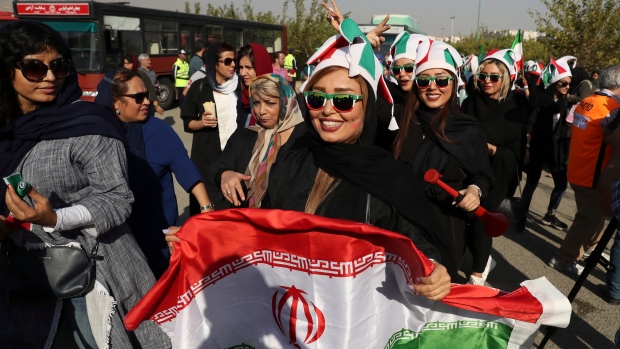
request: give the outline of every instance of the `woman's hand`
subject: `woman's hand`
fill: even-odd
[[[415,291],[425,297],[431,300],[440,300],[450,293],[451,279],[446,269],[442,264],[432,261],[434,263],[435,267],[429,276],[419,278],[421,284],[412,285]]]
[[[489,143],[487,143],[488,149],[490,155],[493,156],[496,154],[497,148],[496,146]]]
[[[156,112],[161,115],[163,114],[164,110],[160,105],[156,105],[155,108]]]
[[[217,126],[217,119],[214,115],[213,117],[211,112],[209,112],[205,111],[201,116],[201,120],[203,128],[205,127],[209,127],[214,128]]]
[[[530,156],[529,151],[529,147],[526,147],[524,159],[524,164],[528,165]]]
[[[330,0],[331,4],[333,8],[328,6],[326,3],[322,2],[323,7],[327,9],[328,12],[326,17],[327,21],[331,24],[334,29],[339,32],[340,30],[340,25],[344,19],[344,17],[340,12],[335,2],[335,0]]]
[[[22,221],[49,227],[55,227],[57,222],[57,216],[48,199],[40,194],[32,187],[28,194],[35,203],[34,208],[29,206],[16,192],[14,188],[10,185],[8,185],[6,190],[5,201],[10,211],[16,219]]]
[[[180,229],[180,227],[175,226],[171,226],[167,229],[167,233],[165,230],[165,241],[166,241],[169,248],[171,254],[173,254],[174,248],[173,242],[180,242],[180,240],[176,235],[176,234]]]
[[[376,27],[367,34],[366,35],[374,50],[379,50],[382,43],[385,42],[385,37],[381,36],[384,32],[390,29],[391,27],[390,25],[386,25],[391,15],[387,15],[377,27]]]
[[[229,170],[222,173],[221,180],[221,190],[227,200],[235,206],[240,206],[242,201],[246,200],[244,191],[240,181],[246,181],[251,179],[251,176],[246,175],[233,171]]]
[[[480,198],[477,187],[470,186],[465,189],[459,191],[464,197],[457,205],[461,208],[467,211],[473,211],[477,209],[480,204]]]

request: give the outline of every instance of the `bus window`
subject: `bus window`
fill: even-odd
[[[233,29],[229,29],[224,31],[224,42],[225,42],[231,45],[236,50],[238,50],[242,45],[242,38],[241,31]]]
[[[207,38],[207,42],[209,45],[214,43],[223,41],[223,31],[221,26],[211,25],[205,25],[202,30],[202,36],[203,38]]]
[[[114,69],[119,67],[122,61],[123,56],[129,54],[139,55],[142,51],[142,40],[140,22],[139,18],[130,17],[112,16],[104,15],[103,19],[105,31],[105,37],[108,48],[105,65],[106,69]]]
[[[103,67],[103,50],[100,29],[96,22],[79,22],[75,21],[71,22],[47,21],[45,23],[59,32],[67,42],[71,49],[73,62],[78,72],[82,73],[98,71]]]
[[[283,51],[282,41],[283,39],[282,31],[278,30],[274,30],[274,37],[273,52]]]
[[[177,25],[177,22],[172,21],[149,19],[144,19],[145,28],[144,31],[144,35],[147,45],[147,51],[150,54],[175,54],[179,52],[180,48],[179,37]]]

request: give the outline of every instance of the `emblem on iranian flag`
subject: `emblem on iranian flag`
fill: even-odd
[[[272,301],[272,306],[273,316],[281,332],[289,338],[291,344],[298,348],[301,346],[297,343],[297,339],[305,332],[304,344],[309,344],[314,342],[321,337],[325,329],[325,318],[323,312],[313,303],[308,301],[304,296],[306,293],[293,285],[289,287],[279,286],[284,292],[278,290],[273,294]],[[288,324],[286,321],[288,317]]]

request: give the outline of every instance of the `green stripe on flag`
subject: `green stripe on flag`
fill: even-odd
[[[495,349],[506,348],[513,328],[511,326],[493,321],[471,320],[464,320],[455,322],[437,322],[427,323],[421,332],[416,332],[406,329],[397,332],[392,335],[384,349],[432,349],[459,348],[491,348]]]

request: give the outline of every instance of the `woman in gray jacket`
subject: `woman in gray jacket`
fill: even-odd
[[[145,294],[155,281],[137,244],[124,222],[130,213],[133,196],[127,184],[126,154],[121,126],[108,112],[92,103],[80,101],[81,93],[69,50],[60,34],[44,24],[33,21],[17,21],[0,28],[0,175],[4,177],[17,172],[33,187],[22,201],[12,186],[2,187],[0,197],[0,317],[0,348],[42,348],[75,346],[82,348],[165,348],[170,346],[169,340],[155,324],[149,323],[131,334],[124,329],[123,319],[127,311]],[[7,249],[9,244],[28,248],[47,248],[52,245],[78,245],[90,252],[97,242],[102,260],[97,262],[95,286],[84,296],[65,299],[34,299],[27,296],[7,296]],[[10,228],[6,218],[9,211],[24,224],[25,229]]]

